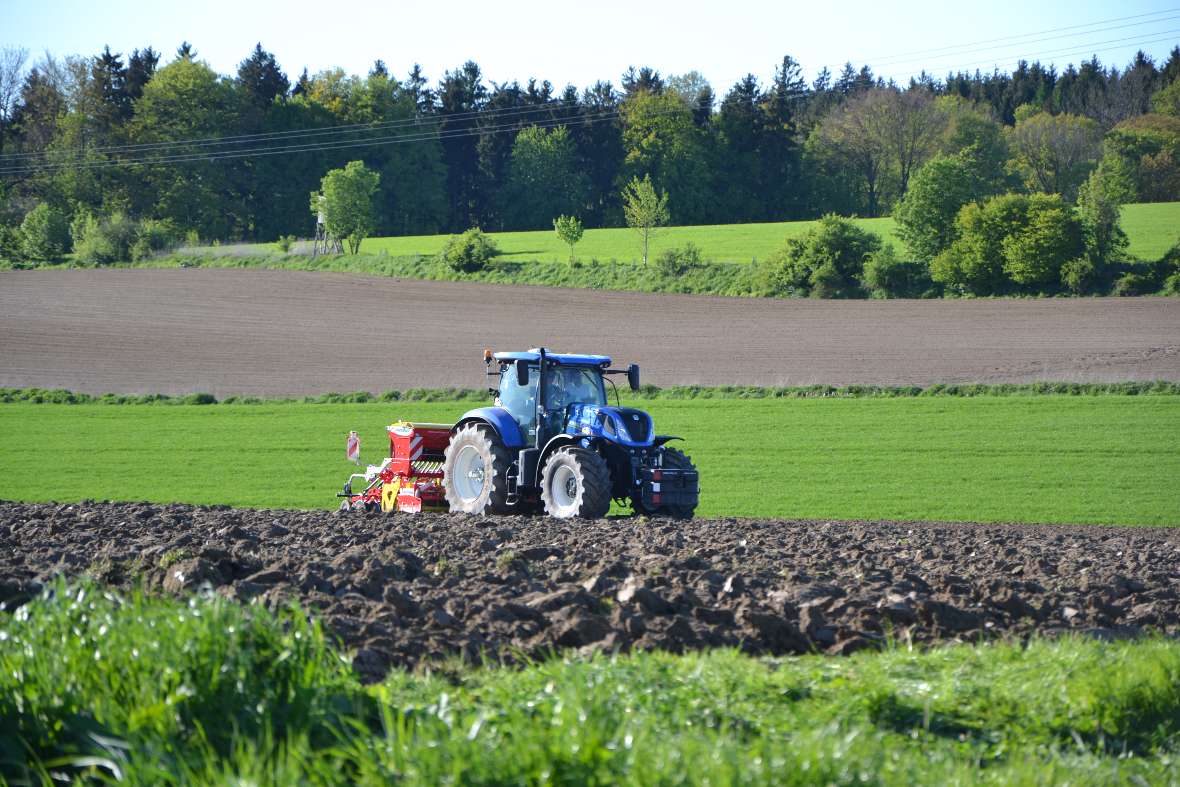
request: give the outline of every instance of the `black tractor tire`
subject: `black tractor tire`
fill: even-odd
[[[556,518],[576,517],[590,519],[603,518],[610,509],[612,485],[609,468],[605,460],[596,452],[581,447],[566,446],[556,450],[545,461],[541,481],[541,497],[545,513]]]
[[[663,516],[678,519],[691,519],[695,511],[695,506],[682,506],[672,505],[650,508],[644,505],[640,496],[636,495],[632,499],[633,506],[636,513],[651,516]],[[674,469],[695,470],[695,465],[691,462],[691,457],[678,449],[670,448],[664,448],[663,467]]]
[[[451,512],[481,515],[518,513],[508,502],[507,473],[513,462],[512,453],[504,446],[491,428],[482,424],[472,423],[464,426],[453,433],[444,455],[444,492]],[[460,472],[466,473],[466,480],[458,480]],[[456,467],[461,462],[465,467]]]

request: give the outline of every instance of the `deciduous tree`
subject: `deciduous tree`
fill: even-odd
[[[3,152],[5,137],[11,117],[15,109],[15,105],[23,80],[24,67],[28,57],[28,51],[23,48],[5,47],[0,52],[0,152]]]
[[[1008,194],[964,206],[957,217],[957,239],[931,262],[932,278],[955,291],[979,295],[992,295],[1015,291],[1052,291],[1058,288],[1063,265],[1083,254],[1083,239],[1081,222],[1071,207],[1057,194]]]
[[[950,245],[957,238],[956,216],[963,206],[989,195],[985,183],[977,174],[969,159],[961,154],[952,156],[940,156],[927,163],[917,172],[906,195],[898,204],[894,212],[898,235],[904,240],[910,252],[919,259],[927,262]]]
[[[657,233],[659,228],[669,221],[668,196],[666,192],[658,192],[653,185],[650,176],[645,175],[642,181],[636,176],[627,184],[622,193],[623,209],[628,226],[636,230],[642,241],[643,264],[647,265],[650,241]]]
[[[1097,163],[1101,148],[1102,134],[1097,122],[1081,116],[1068,114],[1052,115],[1046,112],[1034,111],[1018,111],[1016,126],[1008,133],[1014,168],[1019,172],[1030,190],[1060,194],[1069,202],[1076,198],[1078,189]]]
[[[677,94],[666,92],[658,93],[640,90],[622,104],[624,158],[623,174],[632,178],[648,174],[654,181],[674,195],[669,207],[670,213],[678,224],[702,223],[708,220],[712,208],[710,196],[710,175],[707,165],[707,139],[703,132],[693,121],[692,113]]]
[[[323,177],[320,192],[313,192],[311,196],[311,209],[313,214],[323,213],[326,231],[336,238],[345,239],[351,254],[358,254],[361,243],[373,230],[375,209],[374,199],[381,176],[367,168],[362,161],[351,161],[342,169],[331,170]]]
[[[60,259],[69,249],[69,226],[64,216],[56,209],[45,203],[41,203],[26,215],[21,225],[22,247],[24,255],[27,259],[38,261],[47,261]]]
[[[588,199],[589,184],[587,176],[580,169],[575,144],[567,128],[560,126],[550,129],[529,125],[518,134],[512,148],[507,180],[501,194],[502,212],[509,227],[515,229],[539,229],[552,219],[553,214],[575,214],[584,209]]]
[[[554,229],[560,240],[568,245],[570,250],[570,263],[574,262],[574,247],[581,239],[583,235],[583,226],[581,221],[574,216],[562,215],[553,220]]]

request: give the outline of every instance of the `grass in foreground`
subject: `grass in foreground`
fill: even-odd
[[[1153,525],[1180,525],[1180,497],[1174,493],[1180,467],[1180,395],[1146,396],[929,397],[846,399],[658,399],[636,403],[653,413],[659,433],[680,435],[702,473],[701,516],[915,519]],[[0,499],[44,500],[118,499],[266,507],[335,508],[335,494],[354,467],[343,459],[347,431],[360,431],[364,459],[375,462],[389,450],[384,427],[394,420],[451,422],[476,403],[468,401],[347,404],[282,404],[197,406],[6,404],[0,408]]]
[[[919,652],[897,649],[842,658],[813,656],[761,661],[730,651],[552,660],[519,669],[470,669],[455,665],[433,674],[394,672],[378,686],[362,687],[316,623],[294,608],[272,615],[259,606],[244,608],[215,596],[183,602],[132,595],[124,599],[91,586],[57,584],[49,595],[0,618],[0,774],[17,783],[86,776],[116,777],[129,784],[239,783],[582,784],[764,784],[1165,783],[1180,776],[1180,643],[1164,639],[1115,643],[1076,639],[1015,645],[954,646]]]

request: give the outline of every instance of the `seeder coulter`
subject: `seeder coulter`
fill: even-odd
[[[526,352],[483,353],[488,375],[500,378],[493,406],[472,409],[453,425],[399,421],[387,427],[390,441],[389,457],[350,477],[341,494],[341,509],[392,512],[450,511],[477,514],[547,514],[551,516],[597,518],[606,515],[612,500],[629,504],[639,513],[689,518],[698,504],[698,472],[687,455],[665,445],[678,437],[655,434],[651,416],[640,410],[609,405],[605,385],[611,375],[626,375],[632,391],[639,388],[639,368],[633,364],[626,369],[610,369],[610,357],[551,353],[540,347]],[[349,437],[348,458],[359,462],[359,442],[354,431]]]

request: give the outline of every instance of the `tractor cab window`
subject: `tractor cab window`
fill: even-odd
[[[536,397],[539,373],[537,367],[530,367],[528,386],[520,386],[517,381],[515,368],[510,364],[502,366],[497,404],[507,410],[519,425],[527,443],[535,434],[536,420]]]
[[[577,404],[606,405],[606,400],[601,375],[597,368],[576,366],[555,366],[546,373],[545,409],[563,411],[568,405]]]

